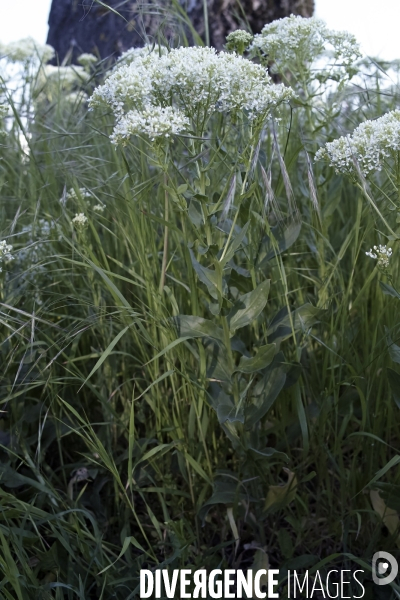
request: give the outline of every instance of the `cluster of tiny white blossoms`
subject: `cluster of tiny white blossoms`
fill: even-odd
[[[315,160],[326,160],[333,167],[337,173],[342,172],[353,174],[357,173],[358,169],[366,176],[372,171],[381,169],[384,161],[400,150],[400,110],[394,110],[373,121],[368,120],[359,125],[351,135],[344,136],[326,144],[323,148],[319,149],[315,156]]]
[[[111,107],[118,121],[111,139],[116,143],[125,141],[130,135],[144,133],[153,139],[158,136],[169,136],[188,129],[190,124],[194,128],[197,123],[203,123],[215,112],[232,112],[245,111],[251,121],[260,116],[265,117],[270,109],[294,96],[293,90],[282,85],[273,85],[265,68],[233,53],[220,52],[208,47],[182,47],[161,55],[154,51],[150,53],[139,53],[130,64],[123,64],[114,71],[103,84],[95,90],[89,102],[91,108],[105,103]]]
[[[4,45],[1,45],[0,54],[7,57],[10,62],[21,62],[25,63],[34,60],[34,61],[38,60],[42,63],[46,63],[54,57],[55,53],[54,49],[50,45],[37,43],[33,38],[30,37]]]
[[[60,198],[60,202],[62,203],[66,203],[66,201],[70,201],[75,202],[79,200],[79,195],[82,199],[91,198],[92,198],[92,195],[90,191],[83,187],[82,187],[78,189],[78,193],[76,192],[74,188],[70,188],[62,198]]]
[[[292,15],[288,17],[279,19],[265,25],[260,34],[255,35],[250,51],[261,51],[272,63],[272,69],[276,72],[282,72],[287,70],[300,72],[305,69],[310,70],[314,64],[312,72],[314,78],[322,77],[338,80],[344,79],[352,73],[352,68],[355,62],[361,55],[358,43],[353,35],[345,31],[336,31],[328,29],[324,21],[315,17],[308,18]],[[324,56],[328,59],[322,69],[321,60]]]
[[[244,30],[240,29],[230,33],[226,38],[226,49],[229,51],[235,51],[239,54],[243,54],[246,49],[254,39],[253,35]]]
[[[5,240],[1,241],[0,242],[0,264],[4,261],[14,260],[12,259],[14,258],[11,254],[11,253],[13,246],[8,244]],[[2,272],[2,269],[0,265],[0,272]]]
[[[159,55],[163,55],[168,53],[167,47],[160,45],[154,45],[148,44],[144,46],[137,48],[131,48],[126,51],[122,53],[118,60],[116,69],[120,64],[130,64],[135,60],[140,57],[144,57],[148,56],[153,52]]]
[[[167,138],[172,135],[177,134],[190,127],[190,122],[188,118],[178,110],[171,107],[159,107],[149,106],[141,111],[133,110],[129,111],[122,117],[118,121],[110,138],[114,144],[125,143],[131,135],[146,134],[153,140],[157,137],[163,137]]]
[[[94,55],[90,53],[82,53],[77,59],[78,63],[84,67],[89,67],[94,64],[98,63],[98,58]]]
[[[105,205],[103,204],[97,204],[93,206],[93,210],[96,212],[100,212],[103,213],[105,209]]]
[[[64,66],[42,65],[35,80],[33,91],[37,99],[47,99],[51,101],[53,97],[57,97],[60,90],[71,93],[73,89],[82,85],[87,82],[91,75],[87,72],[83,66]]]
[[[389,267],[389,260],[392,254],[392,249],[387,247],[386,245],[381,245],[377,246],[373,246],[374,253],[371,248],[369,252],[366,252],[366,255],[374,259],[377,259],[378,261],[377,265],[379,268],[386,269]]]
[[[64,98],[66,102],[67,102],[72,105],[77,105],[86,103],[88,100],[88,96],[85,92],[81,91],[73,91],[67,94],[66,94]]]
[[[85,229],[88,224],[88,219],[85,215],[84,213],[79,213],[75,215],[75,216],[72,220],[73,225],[77,228],[75,229],[81,230]]]

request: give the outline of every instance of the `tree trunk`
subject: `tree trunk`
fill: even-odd
[[[195,40],[188,24],[184,22],[184,15],[179,16],[176,11],[171,10],[174,0],[107,0],[103,3],[117,11],[119,15],[93,0],[52,0],[49,18],[49,30],[47,42],[55,48],[60,62],[74,62],[81,53],[94,53],[104,59],[109,57],[115,59],[122,52],[132,47],[138,47],[158,39],[176,46],[184,44],[186,38],[191,45]],[[208,29],[205,25],[203,0],[178,0],[181,6],[187,14],[197,33],[206,42],[218,49],[222,49],[227,35],[238,28],[246,29],[258,34],[265,23],[293,14],[309,17],[314,13],[314,0],[240,0],[207,0]]]

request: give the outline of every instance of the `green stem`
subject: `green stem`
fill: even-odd
[[[169,230],[168,225],[165,225],[164,235],[163,254],[161,273],[160,279],[159,292],[162,293],[164,288],[165,282],[167,264],[168,254],[168,242]],[[165,200],[164,219],[166,223],[168,223],[169,213],[169,208],[168,193],[165,188]],[[167,185],[167,175],[165,172],[164,177],[164,184]]]

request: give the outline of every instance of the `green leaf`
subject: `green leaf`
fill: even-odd
[[[102,364],[110,354],[118,342],[128,330],[130,326],[126,326],[123,330],[119,332],[119,333],[108,346],[99,359],[88,376],[85,380],[80,389],[83,387],[92,376],[100,367]]]
[[[257,267],[262,267],[271,259],[285,251],[291,246],[292,246],[299,236],[301,228],[301,222],[295,221],[291,221],[288,226],[284,229],[279,225],[271,229],[271,234],[274,239],[273,242],[269,236],[265,236],[261,251],[257,263]]]
[[[172,320],[177,328],[180,338],[204,338],[208,337],[223,341],[223,330],[215,325],[212,321],[200,317],[189,315],[178,315],[177,317],[173,317]]]
[[[227,421],[231,422],[239,422],[244,423],[244,416],[243,411],[239,410],[239,412],[236,407],[231,404],[220,404],[217,409],[217,415],[218,419],[221,424]]]
[[[239,297],[239,301],[235,303],[235,304],[228,316],[229,327],[232,334],[238,329],[251,324],[260,314],[267,303],[270,286],[270,280],[265,280],[253,291]]]
[[[400,294],[390,285],[381,281],[379,281],[379,284],[382,290],[385,295],[389,295],[397,298],[400,299]]]
[[[196,259],[192,250],[190,250],[190,254],[193,267],[195,270],[197,275],[201,282],[205,284],[211,297],[217,301],[221,301],[221,296],[219,292],[217,287],[218,279],[217,273],[215,271],[202,266]],[[227,291],[227,285],[225,281],[223,281],[223,295],[225,295]]]
[[[272,361],[275,355],[276,351],[276,344],[271,344],[259,347],[256,356],[250,358],[244,357],[246,356],[241,357],[238,367],[233,370],[248,374],[262,370],[268,366]]]
[[[206,348],[208,361],[207,362],[207,378],[220,381],[230,383],[232,375],[232,370],[229,363],[226,350],[224,345],[216,341],[211,344],[207,344]]]
[[[105,572],[117,562],[126,552],[130,544],[132,543],[133,545],[144,553],[148,554],[143,548],[140,544],[133,536],[128,536],[130,537],[126,537],[123,543],[122,549],[121,549],[120,553],[114,562],[110,564],[97,574],[99,575]]]
[[[287,462],[289,462],[289,457],[284,453],[279,451],[272,447],[267,447],[262,449],[258,449],[251,447],[248,449],[259,457],[267,458],[271,458],[272,456],[275,458],[282,458]]]
[[[208,512],[212,506],[217,504],[232,505],[241,500],[248,499],[247,494],[238,490],[237,484],[223,481],[216,481],[214,485],[214,494],[204,503],[199,512],[199,517],[204,525],[204,520]]]
[[[101,1],[102,0],[95,0],[97,3],[105,8],[106,8],[111,12],[122,19],[126,22],[127,22],[127,19],[124,17],[118,12],[115,9]]]
[[[204,224],[204,220],[201,208],[201,204],[198,200],[192,199],[189,206],[188,212],[188,216],[192,224],[196,226],[196,227],[200,227]]]
[[[236,251],[240,246],[246,234],[248,228],[250,224],[249,220],[244,226],[239,233],[235,235],[223,259],[220,261],[222,266],[223,266],[227,263],[233,258]]]
[[[400,408],[400,376],[397,372],[390,368],[387,368],[387,375],[389,383],[393,396],[393,398],[398,408]]]
[[[389,349],[389,353],[391,358],[395,363],[400,364],[400,346],[397,345],[393,343],[391,343],[388,348]]]
[[[361,491],[362,491],[372,485],[376,482],[382,477],[393,467],[399,464],[400,462],[400,455],[396,454],[398,455],[393,456],[391,460],[381,469],[377,472],[373,478]]]
[[[306,303],[289,314],[286,307],[280,311],[272,321],[267,331],[267,335],[270,341],[283,341],[292,335],[291,320],[295,332],[299,330],[305,331],[311,327],[317,321],[323,310]]]
[[[273,405],[278,395],[284,386],[286,378],[286,373],[283,366],[280,363],[284,358],[282,353],[278,353],[275,357],[273,362],[267,369],[262,379],[258,382],[253,391],[253,404],[247,407],[245,413],[246,417],[245,424],[247,429],[249,429],[259,422]]]

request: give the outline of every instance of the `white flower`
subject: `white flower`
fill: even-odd
[[[76,105],[86,103],[88,100],[88,96],[85,92],[81,91],[74,91],[72,92],[71,92],[65,96],[65,100],[70,104]]]
[[[37,43],[33,38],[29,37],[2,46],[1,53],[7,56],[7,59],[12,62],[25,62],[33,60],[38,60],[42,63],[46,63],[53,58],[55,53],[53,48],[50,45]]]
[[[146,134],[153,140],[157,137],[170,137],[171,135],[178,134],[189,127],[190,123],[188,119],[178,111],[170,107],[163,108],[150,106],[141,111],[131,110],[118,121],[110,138],[114,144],[123,143],[127,141],[131,135]]]
[[[97,212],[104,212],[105,208],[105,205],[103,204],[98,204],[94,206],[93,205],[93,210]]]
[[[88,218],[83,214],[85,213],[80,213],[75,215],[75,216],[72,220],[73,225],[79,230],[83,230],[88,224]]]
[[[315,160],[325,160],[334,167],[336,172],[346,172],[352,174],[357,172],[356,163],[364,176],[375,170],[381,170],[384,161],[400,150],[400,110],[394,110],[373,121],[366,121],[357,127],[351,135],[344,136],[328,143],[316,153]]]
[[[79,201],[79,197],[83,199],[89,198],[93,197],[92,196],[91,192],[87,190],[88,189],[81,187],[83,188],[78,188],[78,193],[76,192],[74,188],[71,188],[66,192],[65,197],[60,198],[60,203],[65,204],[67,200],[74,202],[75,202]]]
[[[272,84],[266,69],[238,55],[225,52],[217,53],[214,48],[202,47],[181,47],[161,56],[156,52],[138,54],[130,64],[123,64],[110,75],[103,85],[98,87],[89,101],[90,107],[106,104],[111,107],[118,122],[110,139],[116,142],[127,139],[129,134],[146,133],[152,137],[163,135],[168,136],[187,128],[189,120],[194,126],[204,123],[215,112],[227,113],[245,111],[251,120],[260,116],[265,117],[271,108],[293,97],[293,91],[285,86]],[[172,120],[168,127],[167,115],[171,116]]]
[[[50,101],[59,94],[60,90],[68,92],[88,81],[91,75],[85,71],[84,67],[80,66],[64,66],[42,65],[35,81],[33,90],[36,96],[40,95],[41,98],[46,98]]]
[[[389,267],[389,260],[392,255],[392,249],[385,246],[387,245],[381,245],[375,246],[373,248],[375,252],[373,252],[371,248],[369,252],[365,254],[373,259],[377,259],[378,261],[377,265],[379,268],[386,269]]]
[[[0,261],[1,263],[4,259],[6,261],[13,260],[14,257],[11,254],[11,253],[13,246],[8,244],[5,240],[1,241],[0,242]],[[0,266],[0,272],[2,272],[2,268]]]
[[[246,48],[249,46],[253,39],[253,35],[244,30],[239,29],[230,33],[226,38],[226,46],[227,50],[231,51],[235,51],[239,53],[239,54],[243,54]]]
[[[131,48],[126,51],[122,53],[118,60],[117,65],[125,64],[129,64],[138,58],[142,57],[147,56],[153,52],[159,55],[166,54],[169,52],[166,46],[148,44],[143,47],[135,48]]]
[[[88,67],[98,62],[98,58],[94,55],[90,53],[82,53],[77,59],[78,63],[84,67]]]
[[[348,32],[338,32],[328,29],[325,22],[315,17],[308,18],[292,15],[289,17],[278,19],[264,26],[260,34],[255,35],[250,51],[260,51],[267,56],[269,62],[273,63],[272,70],[281,73],[288,70],[296,74],[305,70],[312,73],[313,77],[331,78],[336,80],[345,79],[351,74],[354,63],[361,55],[356,38]],[[321,60],[324,56],[328,61],[324,60],[324,64],[322,69]]]

